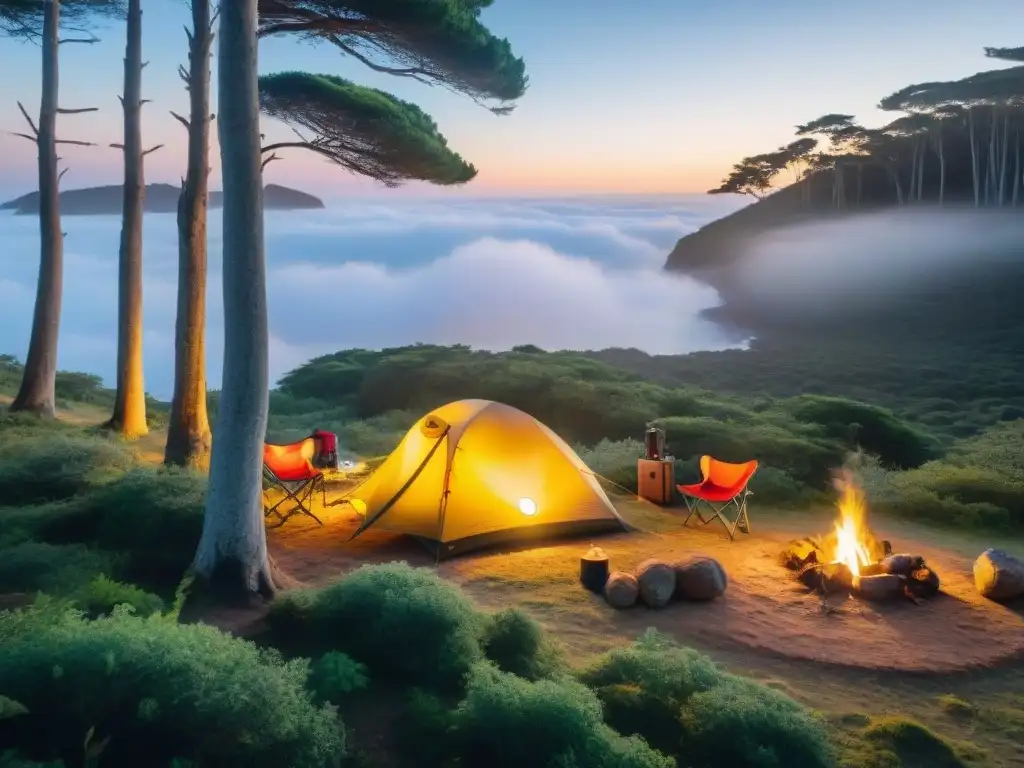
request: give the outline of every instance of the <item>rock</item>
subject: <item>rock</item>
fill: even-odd
[[[859,595],[870,600],[881,600],[893,596],[899,592],[903,582],[899,576],[894,574],[863,575],[859,580],[857,590]]]
[[[909,576],[910,572],[925,565],[922,558],[907,554],[893,554],[885,557],[881,562],[885,573]]]
[[[609,576],[604,588],[604,596],[609,605],[618,609],[623,609],[631,607],[636,603],[639,592],[639,585],[637,579],[631,574],[623,572],[613,572]]]
[[[1001,550],[988,549],[974,562],[973,571],[976,588],[982,596],[995,601],[1006,601],[1024,596],[1024,561]]]
[[[680,562],[674,566],[675,576],[675,595],[676,599],[693,600],[711,600],[724,594],[728,584],[727,575],[720,563],[712,558],[704,556],[696,556]]]
[[[661,608],[668,604],[676,590],[676,573],[672,565],[656,559],[649,559],[640,564],[637,569],[637,579],[639,586],[640,597],[650,608]]]

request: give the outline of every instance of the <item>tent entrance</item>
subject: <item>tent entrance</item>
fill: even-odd
[[[451,429],[446,423],[431,447],[419,464],[400,488],[371,516],[367,516],[359,527],[352,535],[349,540],[353,540],[378,521],[395,505],[414,483],[434,456],[438,449],[445,441]],[[448,496],[447,487],[448,472],[446,468],[445,483],[438,516],[438,538],[440,538],[443,518],[443,505]]]

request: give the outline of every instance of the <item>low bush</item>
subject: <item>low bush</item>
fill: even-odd
[[[314,655],[331,650],[343,651],[369,667],[372,675],[443,690],[458,690],[471,666],[483,657],[480,640],[485,618],[462,592],[427,568],[413,568],[403,562],[358,568],[336,584],[320,589],[287,593],[273,604],[266,620],[276,644],[294,651]]]
[[[919,765],[931,768],[964,768],[968,764],[958,756],[954,746],[920,723],[901,717],[874,718],[863,731],[863,736],[870,742],[897,760],[900,765]]]
[[[797,420],[821,425],[829,436],[857,445],[865,451],[878,456],[884,464],[898,468],[911,468],[919,466],[937,455],[938,444],[935,438],[913,427],[886,409],[844,398],[806,395],[790,400],[787,406]]]
[[[487,658],[503,671],[533,681],[558,677],[568,668],[560,649],[537,622],[518,609],[510,608],[489,616],[482,635],[482,647]]]
[[[532,682],[482,663],[474,667],[468,680],[466,696],[453,713],[449,734],[451,747],[458,764],[514,768],[533,766],[540,768],[673,768],[675,761],[653,749],[640,738],[622,736],[603,723],[601,703],[591,690],[570,680]]]
[[[887,471],[877,460],[867,456],[860,460],[858,470],[873,509],[902,517],[967,528],[1009,531],[1024,528],[1024,421],[995,426],[976,436],[955,445],[945,457],[904,472]]]
[[[345,654],[330,650],[310,666],[308,686],[319,702],[338,704],[353,693],[366,689],[369,684],[369,680],[366,667]]]
[[[116,606],[123,605],[129,606],[134,614],[143,617],[162,612],[165,606],[161,598],[136,586],[115,581],[106,576],[101,575],[70,593],[69,598],[74,605],[90,618],[111,614]]]
[[[31,755],[38,760],[79,756],[86,733],[93,728],[96,743],[110,737],[102,753],[103,766],[156,765],[177,757],[217,766],[320,768],[339,765],[345,751],[344,733],[333,709],[315,706],[305,688],[309,665],[303,661],[283,662],[278,655],[204,625],[180,625],[159,617],[141,619],[116,610],[112,616],[90,621],[46,603],[38,608],[0,615],[0,689],[33,713],[19,736],[31,740],[30,724],[46,732],[50,755]]]
[[[90,487],[128,469],[132,461],[131,455],[124,447],[108,437],[54,430],[14,437],[5,431],[0,446],[0,506],[20,506],[71,498],[86,491]]]
[[[173,589],[180,581],[191,562],[202,531],[206,481],[202,475],[192,470],[164,468],[138,468],[96,490],[85,499],[83,514],[98,521],[94,540],[101,548],[126,553],[118,575],[128,581],[159,590]]]
[[[111,574],[115,567],[115,560],[110,554],[91,549],[81,544],[57,545],[31,541],[25,542],[0,549],[0,592],[19,593],[44,592],[48,594],[64,595],[99,576]]]
[[[781,768],[787,765],[830,767],[833,759],[823,723],[787,696],[760,684],[721,671],[708,657],[678,645],[650,630],[632,646],[612,651],[581,673],[581,680],[595,690],[604,704],[608,723],[620,732],[640,735],[656,748],[678,757],[684,764],[698,768]]]

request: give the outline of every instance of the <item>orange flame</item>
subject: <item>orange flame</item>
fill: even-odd
[[[868,533],[866,522],[866,509],[863,494],[853,481],[850,475],[837,478],[836,484],[841,493],[839,504],[840,519],[836,524],[836,550],[833,557],[833,562],[845,563],[851,572],[855,583],[859,580],[860,568],[871,563],[872,558],[867,545]]]

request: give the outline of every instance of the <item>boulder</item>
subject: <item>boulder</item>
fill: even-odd
[[[1024,596],[1024,561],[1001,550],[988,549],[978,557],[973,566],[975,585],[981,595],[995,601],[1007,601]]]
[[[631,607],[636,603],[639,592],[639,585],[637,579],[631,574],[623,572],[613,572],[609,576],[604,587],[604,595],[608,604],[617,609],[623,609]]]
[[[649,559],[640,564],[637,569],[637,578],[641,600],[652,608],[662,608],[670,602],[676,589],[676,574],[672,565],[663,561],[653,559]]]
[[[675,595],[676,599],[706,601],[723,595],[727,587],[728,581],[726,573],[720,563],[712,558],[705,556],[694,556],[678,563],[674,566],[675,576]]]
[[[894,574],[862,575],[857,586],[858,595],[870,600],[882,600],[897,594],[900,590],[903,582],[899,576]]]

